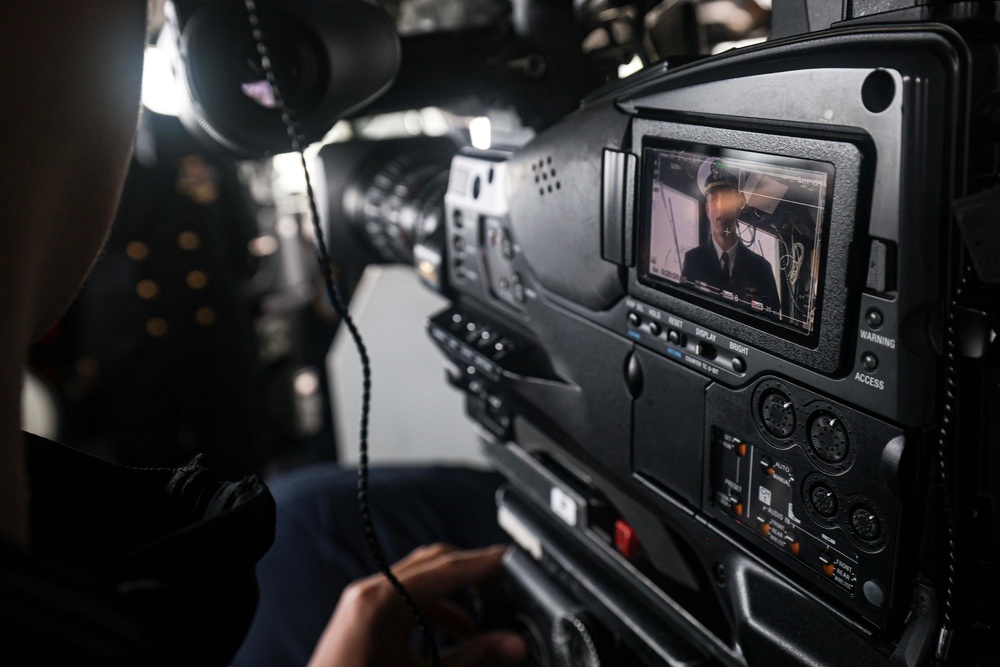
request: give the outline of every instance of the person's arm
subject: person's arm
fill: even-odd
[[[393,567],[393,572],[410,593],[430,623],[448,630],[462,640],[442,654],[442,667],[499,667],[518,664],[526,657],[526,645],[517,634],[501,631],[477,634],[473,621],[463,609],[448,600],[449,596],[461,588],[484,583],[499,573],[505,548],[501,546],[463,552],[444,545],[434,545],[416,550]],[[309,667],[414,667],[425,664],[410,648],[409,638],[416,621],[398,594],[380,573],[351,584],[344,592],[310,660]]]

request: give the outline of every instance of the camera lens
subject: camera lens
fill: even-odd
[[[382,259],[389,262],[414,263],[413,251],[414,245],[432,237],[439,229],[443,220],[443,202],[448,174],[447,165],[426,162],[413,155],[401,155],[385,162],[367,184],[361,201],[359,226],[363,234]]]

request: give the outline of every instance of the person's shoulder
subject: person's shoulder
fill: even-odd
[[[706,270],[706,265],[709,261],[706,252],[706,244],[701,244],[690,249],[685,253],[682,268],[683,275],[689,278],[702,275]]]
[[[747,263],[756,268],[761,268],[770,271],[770,263],[765,258],[741,244],[739,246],[740,250],[738,251],[747,259]]]
[[[711,251],[712,242],[710,240],[692,248],[685,253],[685,258],[702,258],[708,255]]]

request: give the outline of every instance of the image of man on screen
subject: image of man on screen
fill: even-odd
[[[711,226],[711,236],[707,241],[685,253],[681,276],[687,281],[704,284],[724,292],[729,292],[744,303],[751,304],[755,309],[776,314],[780,312],[780,303],[772,268],[768,261],[745,246],[740,240],[737,228],[737,217],[746,205],[746,199],[739,189],[736,176],[730,172],[725,162],[711,158],[702,178],[701,188],[705,198],[705,210]]]

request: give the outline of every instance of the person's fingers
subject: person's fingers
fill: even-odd
[[[502,545],[480,549],[447,553],[435,558],[415,565],[406,572],[405,580],[401,579],[406,587],[417,600],[424,600],[446,597],[461,587],[483,582],[498,574],[502,566],[502,559],[507,547]]]
[[[436,543],[429,545],[420,547],[416,549],[392,566],[392,570],[397,577],[416,566],[441,557],[450,553],[457,551],[456,547],[443,543]]]
[[[520,663],[527,657],[527,647],[523,639],[515,633],[498,631],[480,635],[459,644],[443,654],[441,660],[442,667],[510,667]]]
[[[491,575],[498,569],[505,547],[501,546],[485,549],[462,551],[451,545],[438,543],[416,549],[392,567],[397,578],[414,598],[425,615],[424,608],[442,603],[446,597],[463,586],[472,584]],[[342,596],[343,603],[371,615],[380,614],[398,617],[395,622],[411,620],[409,611],[388,580],[379,572],[364,579],[351,583]],[[438,624],[457,633],[469,634],[475,631],[470,618],[460,607],[447,603],[451,607],[439,613]]]
[[[430,624],[448,631],[460,640],[473,636],[477,631],[477,627],[472,616],[462,607],[458,604],[447,600],[437,600],[421,604],[421,612]]]

